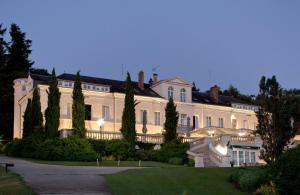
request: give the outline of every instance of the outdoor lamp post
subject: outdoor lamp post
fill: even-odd
[[[103,127],[105,122],[103,118],[100,118],[97,122],[100,128],[100,132],[104,131],[103,130]]]

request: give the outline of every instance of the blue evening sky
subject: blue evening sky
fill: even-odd
[[[34,0],[0,0],[0,22],[7,27],[13,22],[17,23],[33,42],[31,59],[35,61],[34,67],[49,68],[55,67],[58,73],[75,73],[78,69],[84,75],[123,80],[126,74],[122,75],[122,63],[125,71],[129,71],[135,81],[139,70],[144,70],[146,82],[151,75],[153,67],[159,65],[157,72],[162,79],[178,75],[190,82],[194,81],[203,92],[215,83],[224,89],[233,83],[241,92],[249,94],[257,94],[259,78],[263,75],[270,76],[275,74],[283,87],[290,88],[300,88],[300,1],[294,0],[285,1],[279,0],[209,0],[205,1],[199,0],[147,0],[119,0],[85,0],[80,1],[70,0],[50,0],[46,1]]]

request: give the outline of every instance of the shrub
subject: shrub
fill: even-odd
[[[259,187],[262,184],[267,182],[266,176],[267,174],[267,170],[263,167],[249,167],[247,168],[240,168],[231,175],[230,180],[236,184],[239,188],[245,191],[253,191]]]
[[[150,154],[151,156],[151,150],[147,150],[139,149],[140,150],[136,150],[135,155],[135,159],[137,160],[141,160],[146,161],[151,159]]]
[[[102,156],[102,157],[106,155],[106,150],[105,152],[106,143],[109,141],[100,140],[96,140],[90,139],[88,140],[89,142],[92,146],[96,153]]]
[[[187,162],[187,156],[186,152],[189,148],[189,145],[186,143],[181,143],[181,141],[179,140],[173,140],[163,145],[161,149],[156,151],[153,151],[152,155],[152,159],[155,160],[163,162],[169,162],[170,159],[175,157],[180,158],[183,160],[180,162],[184,163]]]
[[[62,161],[64,160],[69,161],[67,160],[74,161],[93,161],[95,160],[97,155],[93,149],[91,144],[85,139],[76,137],[67,137],[69,138],[59,139],[60,138],[49,139],[40,144],[40,146],[36,152],[35,155],[36,158],[46,160],[58,160]]]
[[[24,141],[20,139],[15,139],[11,142],[6,144],[5,150],[4,151],[7,156],[10,156],[21,157],[22,150],[24,146]]]
[[[106,156],[110,156],[110,155],[114,157],[114,159],[126,160],[133,157],[134,153],[131,148],[129,142],[128,142],[124,140],[110,140],[108,141],[107,141],[105,146]]]
[[[298,148],[291,149],[283,153],[282,155],[274,164],[270,165],[270,174],[273,179],[274,177],[274,181],[278,190],[280,194],[300,194],[300,187],[299,189],[300,183],[300,146],[296,147]]]
[[[272,182],[269,183],[271,184],[267,184],[263,185],[255,191],[254,195],[279,195],[279,194],[274,183]]]
[[[195,167],[195,161],[191,159],[189,159],[187,165],[187,166],[191,167]]]
[[[183,159],[182,158],[174,157],[172,158],[170,158],[168,162],[170,164],[178,165],[182,165],[183,163]]]
[[[139,148],[144,150],[148,150],[148,151],[153,149],[156,144],[149,143],[137,142],[136,143],[136,144]]]

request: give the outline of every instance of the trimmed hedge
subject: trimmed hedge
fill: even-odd
[[[44,160],[58,160],[62,161],[66,160],[77,161],[94,161],[96,158],[96,153],[93,149],[91,145],[86,139],[82,139],[77,137],[71,137],[63,139],[56,138],[44,140],[38,138],[32,137],[24,139],[21,140],[17,139],[10,143],[6,145],[5,151],[6,155],[10,156],[41,159]]]

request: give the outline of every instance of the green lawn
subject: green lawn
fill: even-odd
[[[147,169],[131,170],[111,175],[105,175],[109,190],[115,195],[123,194],[127,195],[139,194],[148,195],[146,194],[173,195],[189,194],[206,195],[226,195],[245,194],[234,187],[229,181],[229,176],[234,170],[234,168],[203,168],[199,169],[186,167],[171,167],[169,168],[166,167],[162,168],[151,168]]]
[[[11,172],[5,173],[5,169],[1,166],[0,167],[0,194],[17,195],[30,195],[35,194],[30,190],[31,189],[27,187],[19,176]]]
[[[76,166],[97,166],[96,162],[85,162],[67,161],[50,161],[31,159],[24,159],[30,161],[42,164],[52,164],[57,165]],[[150,161],[141,161],[141,167],[179,167],[181,166],[172,165],[165,163]],[[139,165],[139,161],[120,161],[120,167],[138,167]],[[118,162],[117,161],[113,161],[107,160],[108,161],[103,161],[98,165],[102,166],[118,166]]]

